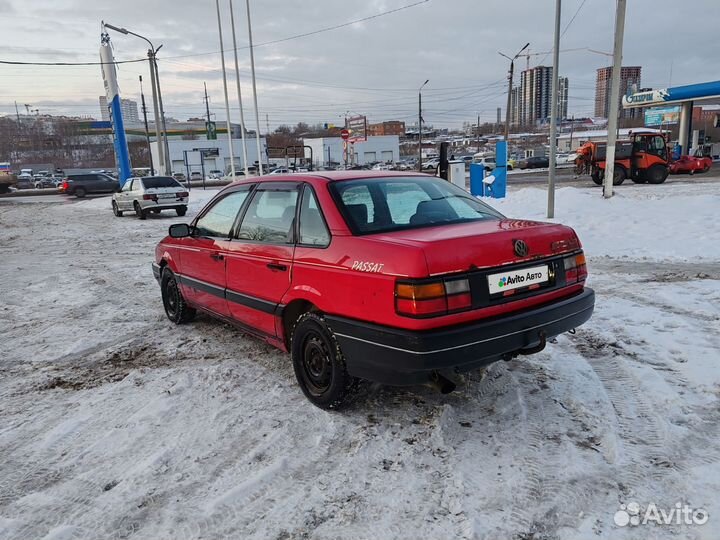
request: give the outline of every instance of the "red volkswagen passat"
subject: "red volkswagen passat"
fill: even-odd
[[[584,254],[575,231],[563,225],[507,218],[445,180],[416,173],[352,171],[254,178],[236,182],[219,192],[190,224],[172,224],[168,236],[158,243],[153,271],[160,284],[165,312],[174,323],[190,322],[198,309],[231,323],[290,353],[298,383],[310,401],[321,408],[340,408],[358,378],[397,386],[430,382],[450,392],[454,374],[480,368],[498,360],[542,350],[547,340],[588,321],[594,308],[594,292],[584,286],[587,274]]]

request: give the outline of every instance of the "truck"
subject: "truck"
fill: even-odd
[[[0,162],[0,194],[8,193],[10,191],[10,187],[17,183],[17,178],[13,173],[9,162]]]
[[[613,185],[621,185],[628,177],[635,183],[643,183],[660,184],[665,181],[669,173],[670,155],[665,135],[657,133],[630,133],[628,139],[618,140],[616,144],[615,155],[615,167]],[[607,142],[603,141],[588,141],[578,149],[575,161],[577,175],[589,174],[595,184],[601,185],[604,179],[606,166]]]

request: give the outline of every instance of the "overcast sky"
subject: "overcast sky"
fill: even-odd
[[[512,55],[529,41],[531,53],[545,53],[551,49],[555,2],[551,0],[428,0],[413,7],[339,29],[272,44],[261,44],[337,25],[413,4],[419,0],[251,0],[261,130],[300,121],[342,124],[346,112],[367,114],[370,122],[396,119],[412,122],[417,118],[417,87],[430,78],[423,95],[425,121],[440,126],[459,126],[479,114],[483,120],[494,121],[497,106],[505,107],[508,62],[497,51]],[[203,82],[207,82],[211,111],[217,120],[225,120],[225,115],[215,1],[207,0],[0,0],[0,60],[59,62],[98,61],[100,20],[132,30],[164,46],[158,55],[166,115],[181,119],[204,115]],[[629,0],[627,14],[623,64],[643,66],[642,86],[662,87],[715,80],[720,70],[718,39],[718,0]],[[15,113],[15,100],[23,113],[26,103],[43,113],[99,116],[98,96],[104,92],[99,66],[45,67],[0,65],[0,114]],[[593,115],[595,69],[609,64],[609,58],[586,49],[611,52],[615,2],[611,0],[563,0],[560,74],[569,77],[569,115]],[[254,128],[245,1],[234,0],[245,119]],[[121,64],[118,69],[122,96],[139,100],[138,75],[144,75],[146,99],[151,100],[147,63]],[[143,58],[147,47],[138,38],[111,33],[116,60]],[[228,72],[232,120],[240,121],[233,70]],[[220,0],[226,50],[232,47],[227,0]],[[530,56],[530,65],[552,65],[552,54]],[[521,57],[516,64],[516,83],[527,59]],[[686,28],[679,26],[685,10],[691,15]],[[226,66],[234,67],[232,52],[226,52]]]

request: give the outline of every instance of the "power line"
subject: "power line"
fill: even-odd
[[[128,63],[147,62],[146,57],[141,59],[127,60],[123,60],[111,62],[32,62],[16,61],[0,60],[0,64],[13,65],[45,66],[86,66],[107,65],[124,64]]]

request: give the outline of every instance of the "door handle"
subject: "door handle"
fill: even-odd
[[[287,271],[288,268],[287,265],[276,263],[268,263],[267,266],[270,270],[275,271]]]
[[[224,257],[222,254],[218,253],[214,253],[209,256],[214,260],[219,261],[220,261],[224,259]]]

